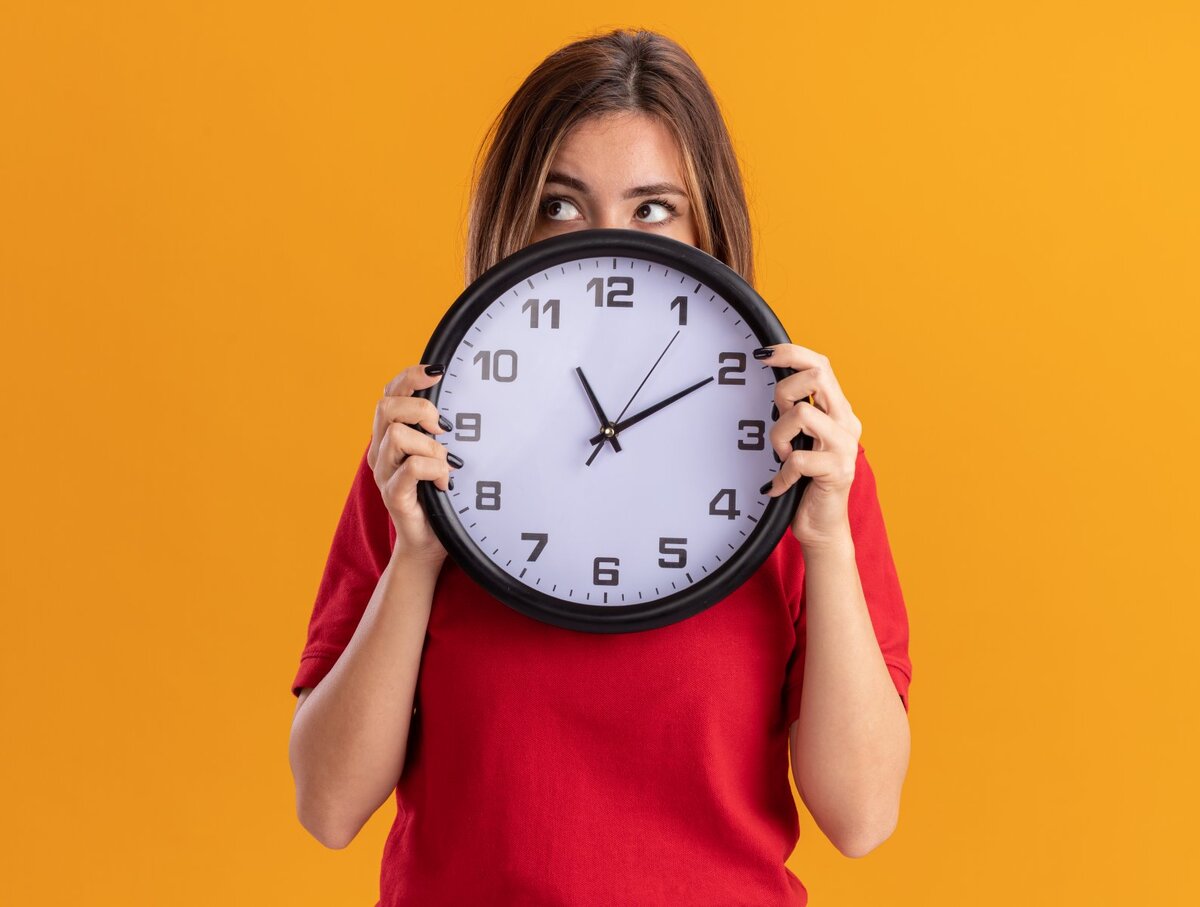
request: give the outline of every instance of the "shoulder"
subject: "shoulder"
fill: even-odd
[[[851,487],[852,493],[857,485],[860,490],[867,485],[874,486],[874,472],[867,458],[864,446],[860,442],[857,446],[857,450],[854,480]]]

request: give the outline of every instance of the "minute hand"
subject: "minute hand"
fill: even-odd
[[[618,433],[638,422],[714,380],[712,375],[671,396],[613,425],[614,432]],[[598,434],[589,440],[592,445],[599,444],[604,438],[604,434]]]

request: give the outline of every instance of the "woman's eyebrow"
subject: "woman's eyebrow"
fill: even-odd
[[[630,188],[623,196],[627,199],[648,195],[667,194],[674,194],[686,196],[685,191],[670,182],[659,182]],[[574,177],[558,171],[551,171],[547,176],[546,183],[557,183],[571,187],[584,194],[589,194],[590,191],[584,182]]]

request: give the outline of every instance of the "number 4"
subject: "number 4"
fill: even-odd
[[[735,519],[742,511],[736,508],[736,493],[735,489],[721,489],[709,503],[709,515],[725,516],[729,519]],[[718,505],[722,498],[728,496],[728,507],[722,508]]]

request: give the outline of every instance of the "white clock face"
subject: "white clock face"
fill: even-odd
[[[437,439],[464,460],[448,498],[457,519],[483,555],[516,580],[551,597],[580,605],[616,606],[653,602],[702,582],[746,543],[770,501],[759,489],[779,469],[769,442],[775,374],[751,355],[762,343],[731,303],[690,275],[656,261],[627,257],[575,259],[532,274],[491,301],[466,330],[450,358],[438,392],[437,407],[456,427]],[[585,378],[621,450],[608,439],[593,444],[604,425],[589,399]],[[690,387],[691,391],[631,424],[621,424]]]

